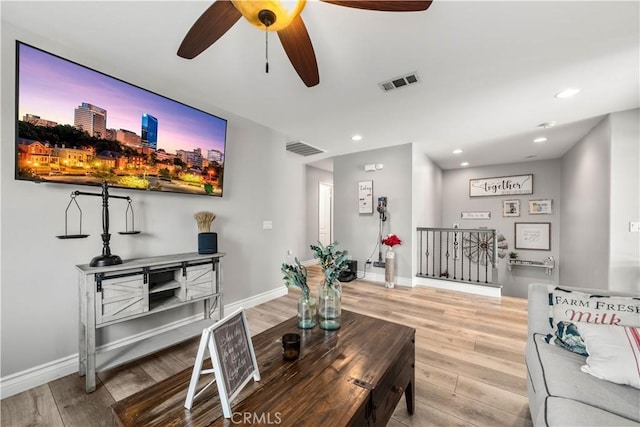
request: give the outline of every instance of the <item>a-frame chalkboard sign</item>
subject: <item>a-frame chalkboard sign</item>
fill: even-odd
[[[240,309],[210,327],[203,330],[184,407],[190,410],[195,398],[216,381],[223,412],[225,418],[231,418],[231,403],[252,378],[256,381],[260,380],[258,367],[244,310]],[[196,395],[196,388],[200,375],[214,373],[214,379],[208,383]],[[202,367],[207,347],[211,357],[213,369],[202,369]]]

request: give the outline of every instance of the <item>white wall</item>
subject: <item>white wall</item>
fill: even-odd
[[[562,227],[561,236],[562,245],[561,254],[562,265],[560,271],[560,281],[563,285],[602,289],[608,289],[610,233],[609,227],[610,215],[611,168],[610,151],[610,120],[608,116],[596,126],[562,158],[562,192],[564,196],[564,208],[561,214]]]
[[[440,227],[442,220],[442,170],[428,157],[424,151],[424,146],[419,144],[413,144],[412,165],[412,229],[415,237],[415,230],[419,227]],[[412,276],[414,277],[417,273],[417,258],[414,254]],[[417,239],[413,238],[412,253],[417,255]]]
[[[562,214],[562,257],[568,260],[566,269],[561,270],[561,283],[592,288],[632,292],[640,292],[640,233],[630,233],[629,222],[640,220],[640,110],[634,109],[610,114],[596,126],[563,157],[563,191],[566,207]]]
[[[308,245],[315,244],[319,238],[319,187],[320,183],[330,184],[333,185],[333,173],[322,169],[307,165],[306,168],[306,186],[306,220],[305,245],[302,251],[294,253],[301,261],[313,260],[313,253]]]
[[[396,277],[399,282],[411,281],[413,256],[412,245],[413,236],[412,225],[412,150],[411,143],[389,148],[373,150],[335,157],[334,162],[334,203],[335,239],[340,242],[339,248],[348,250],[353,259],[358,260],[358,269],[362,270],[366,259],[371,255],[374,261],[378,259],[378,251],[372,252],[377,242],[379,230],[379,216],[375,209],[378,197],[385,195],[388,199],[387,221],[383,225],[383,236],[393,232],[403,241],[402,245],[394,247],[396,254]],[[358,182],[373,180],[374,214],[358,214]],[[384,168],[375,172],[364,172],[364,165],[382,163]],[[370,271],[377,275],[384,275],[384,269],[373,267]],[[386,247],[382,246],[383,259]]]
[[[640,221],[640,109],[610,114],[611,144],[610,239],[609,290],[640,292],[640,233],[630,233],[629,228],[629,221]]]
[[[290,256],[287,255],[289,252],[294,255],[302,253],[308,245],[305,239],[306,226],[307,222],[306,217],[306,189],[305,185],[306,167],[303,157],[286,151],[287,162],[280,164],[287,167],[282,176],[283,180],[273,192],[277,210],[283,214],[287,222],[283,224],[278,229],[274,238],[278,239],[278,234],[282,233],[288,243],[285,252],[283,262],[289,260]],[[276,169],[281,166],[277,163],[275,164],[265,163],[267,168]]]
[[[541,261],[549,255],[555,258],[557,267],[551,276],[547,276],[544,269],[531,267],[514,267],[511,272],[506,269],[507,258],[499,259],[498,265],[499,283],[503,285],[502,295],[526,297],[529,283],[536,282],[558,283],[558,269],[562,269],[566,262],[560,255],[560,213],[565,208],[560,187],[561,177],[561,160],[545,160],[531,162],[443,171],[443,180],[442,227],[452,227],[454,223],[459,223],[461,228],[471,228],[486,227],[504,235],[509,246],[508,251],[514,251],[515,241],[515,222],[551,222],[551,251],[527,250],[517,250],[520,259],[527,260]],[[516,175],[533,174],[533,195],[483,197],[469,197],[469,179]],[[549,215],[529,215],[527,202],[532,199],[553,199],[553,213]],[[502,201],[520,199],[521,211],[520,217],[502,217]],[[460,214],[464,211],[487,211],[491,213],[491,220],[462,220]]]
[[[224,198],[116,190],[112,193],[132,196],[136,214],[136,227],[144,232],[137,236],[122,236],[113,232],[111,250],[125,259],[197,251],[197,229],[193,213],[202,210],[212,210],[217,216],[212,229],[219,234],[219,250],[227,253],[224,262],[225,305],[282,287],[280,265],[286,258],[287,249],[302,248],[304,231],[304,165],[284,150],[286,136],[225,111],[216,106],[199,102],[196,95],[180,91],[180,76],[167,80],[150,75],[148,83],[138,75],[117,75],[121,79],[228,119],[224,193]],[[64,211],[74,186],[34,183],[14,180],[15,60],[15,38],[97,69],[99,64],[93,52],[75,50],[73,44],[61,43],[3,23],[2,30],[2,77],[0,185],[2,199],[0,235],[1,253],[1,373],[2,377],[76,354],[78,350],[78,305],[76,265],[86,263],[101,251],[101,217],[99,202],[91,197],[79,200],[84,212],[83,229],[92,236],[81,240],[59,240],[54,237],[64,232]],[[105,329],[101,335],[99,344],[133,334],[159,324],[187,317],[196,312],[194,307],[163,313]],[[112,205],[111,228],[114,232],[124,228],[124,208],[115,201]],[[273,230],[262,230],[262,220],[273,220]]]

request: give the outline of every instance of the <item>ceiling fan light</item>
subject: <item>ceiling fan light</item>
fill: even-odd
[[[240,13],[253,25],[261,29],[271,31],[278,31],[287,27],[301,12],[306,4],[306,0],[288,1],[280,1],[276,0],[264,1],[231,0],[233,4]],[[259,15],[262,10],[267,10],[274,13],[276,17],[275,21],[266,28],[264,23],[260,20]]]

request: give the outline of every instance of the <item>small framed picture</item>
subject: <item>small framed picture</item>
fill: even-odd
[[[503,217],[519,217],[520,215],[520,200],[503,200]]]
[[[485,211],[487,212],[461,212],[461,219],[491,219],[491,212]]]
[[[515,222],[515,249],[545,250],[547,251],[551,250],[551,223],[523,223]]]
[[[552,199],[540,199],[538,200],[529,200],[529,214],[552,214]]]

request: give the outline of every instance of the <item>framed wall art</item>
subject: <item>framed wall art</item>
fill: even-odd
[[[538,200],[529,200],[529,214],[552,214],[552,199],[540,199]]]
[[[529,194],[533,194],[533,174],[522,175],[499,177],[490,178],[472,179],[469,182],[469,197],[476,197]]]
[[[519,217],[520,215],[520,200],[503,200],[503,217]]]
[[[526,223],[522,222],[515,222],[515,249],[530,250],[551,250],[551,223],[547,222]]]
[[[373,214],[373,181],[360,181],[358,184],[359,210],[359,214]]]

